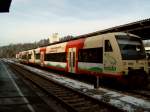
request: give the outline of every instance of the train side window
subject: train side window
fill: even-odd
[[[27,55],[22,55],[22,59],[27,59]]]
[[[75,65],[75,52],[73,52],[73,68]]]
[[[105,52],[112,52],[112,48],[111,44],[109,40],[105,40]]]
[[[100,48],[95,48],[83,49],[79,49],[78,60],[80,62],[96,63],[102,63],[103,57],[102,51],[102,47]]]
[[[36,59],[40,59],[40,53],[36,54],[35,55]]]
[[[33,54],[28,54],[28,59],[31,59],[31,55]]]
[[[58,62],[66,62],[66,52],[61,52],[63,53],[53,53],[45,54],[45,61],[49,61]]]

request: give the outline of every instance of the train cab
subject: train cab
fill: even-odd
[[[123,83],[137,83],[146,82],[148,70],[147,64],[146,55],[143,44],[140,37],[131,34],[119,32],[115,32],[117,33],[109,33],[101,35],[94,36],[85,38],[83,46],[84,47],[78,50],[77,51],[76,56],[78,61],[77,64],[77,68],[78,66],[77,72],[96,76],[106,78],[116,79],[122,82]]]
[[[119,63],[122,65],[117,67],[125,78],[127,79],[128,83],[132,83],[133,86],[133,83],[142,83],[146,82],[148,71],[148,66],[146,57],[146,53],[141,38],[132,34],[124,33],[125,34],[121,34],[117,33],[119,34],[115,34],[116,42],[117,40],[119,51],[120,49],[121,61],[123,62]]]

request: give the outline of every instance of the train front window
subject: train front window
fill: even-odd
[[[123,61],[124,60],[130,60],[145,59],[146,57],[146,55],[143,44],[142,43],[141,39],[133,36],[125,35],[117,35],[116,38],[118,42],[120,49]]]

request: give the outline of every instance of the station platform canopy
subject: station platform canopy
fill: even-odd
[[[0,0],[0,13],[10,12],[9,11],[11,3],[12,0]]]
[[[143,20],[130,23],[118,26],[117,26],[110,28],[98,31],[83,35],[78,36],[78,38],[80,38],[90,36],[94,36],[100,34],[108,33],[113,32],[126,32],[134,34],[139,36],[144,40],[149,40],[150,38],[150,17],[149,19],[145,19]]]

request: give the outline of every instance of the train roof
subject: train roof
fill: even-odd
[[[132,34],[124,32],[107,32],[109,33],[105,33],[94,35],[81,36],[77,36],[68,40],[60,41],[52,43],[42,46],[39,47],[43,47],[48,46],[61,43],[70,41],[79,39],[83,38],[94,37],[92,36],[102,35],[106,35],[110,34],[115,35],[128,35],[126,34],[131,35],[133,35],[139,38],[141,38],[139,36]]]
[[[36,48],[27,50],[26,51],[22,51],[23,54],[28,52],[32,52],[32,50],[38,51],[42,49],[47,49],[45,48],[51,45],[59,44],[71,41],[83,38],[89,38],[87,37],[77,37],[69,40],[61,41],[49,44]],[[113,32],[111,33],[101,34],[101,37],[107,35],[131,35],[129,36],[140,38],[139,36],[133,34],[122,32]],[[88,37],[92,37],[94,36],[90,36]],[[93,35],[96,36],[98,35]]]
[[[113,32],[115,33],[111,33],[109,34],[120,35],[128,35],[133,37],[142,38],[134,34],[122,32]]]

